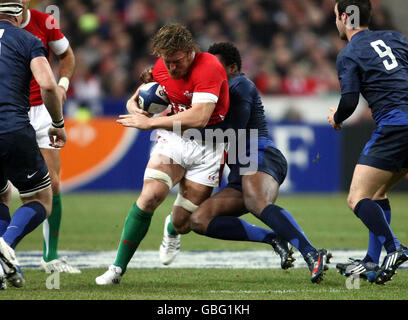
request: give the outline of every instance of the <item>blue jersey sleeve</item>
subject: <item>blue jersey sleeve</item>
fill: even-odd
[[[350,57],[345,54],[340,54],[338,58],[337,63],[338,74],[341,90],[341,94],[360,92],[360,83],[359,68],[357,63]]]
[[[31,40],[31,43],[30,57],[29,55],[30,61],[35,58],[40,56],[47,57],[47,52],[45,47],[41,40],[35,37]]]
[[[230,108],[232,108],[233,118],[232,124],[233,128],[238,129],[246,129],[251,113],[251,102],[243,93],[248,91],[242,82],[238,82],[237,84],[230,88]]]

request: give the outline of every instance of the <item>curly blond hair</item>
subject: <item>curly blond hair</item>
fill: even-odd
[[[190,52],[194,51],[198,51],[198,46],[195,42],[191,33],[184,25],[177,23],[171,23],[173,24],[168,24],[160,28],[158,32],[154,36],[152,39],[153,54],[157,56],[170,56],[179,51]]]

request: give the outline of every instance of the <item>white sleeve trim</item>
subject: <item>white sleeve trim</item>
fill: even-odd
[[[194,94],[193,92],[192,103],[192,104],[197,103],[206,103],[210,102],[213,103],[217,103],[218,101],[218,96],[215,95],[211,93],[199,92],[195,92]]]
[[[58,40],[52,41],[49,42],[49,46],[54,54],[58,56],[64,53],[65,53],[69,46],[69,42],[67,38],[65,37],[62,38]]]

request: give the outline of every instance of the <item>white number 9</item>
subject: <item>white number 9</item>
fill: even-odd
[[[378,40],[376,41],[370,43],[370,44],[375,50],[381,58],[388,57],[391,59],[391,64],[388,60],[384,60],[383,63],[387,71],[388,70],[389,71],[399,66],[395,56],[392,52],[392,51],[391,47],[387,46],[384,42],[383,40]],[[384,51],[379,47],[385,48],[385,51]]]

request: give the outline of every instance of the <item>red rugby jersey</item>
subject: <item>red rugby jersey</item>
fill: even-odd
[[[67,49],[69,44],[64,35],[61,31],[53,16],[36,10],[28,10],[27,15],[27,20],[22,23],[21,27],[37,37],[42,41],[49,55],[50,44],[51,42],[51,47],[54,53],[58,55],[64,53]],[[43,102],[41,95],[41,89],[33,76],[31,81],[30,92],[30,106],[36,106],[41,105]]]
[[[193,96],[206,99],[207,96],[212,100],[216,101],[216,106],[208,123],[210,125],[223,121],[229,107],[229,91],[227,75],[223,66],[216,57],[208,53],[196,52],[192,66],[188,74],[183,79],[173,79],[169,74],[163,61],[160,57],[153,68],[153,79],[161,85],[165,91],[171,103],[172,112],[177,113],[181,112],[192,107]]]

